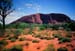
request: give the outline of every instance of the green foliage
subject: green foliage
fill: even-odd
[[[54,44],[52,44],[48,45],[48,47],[43,51],[55,51],[55,49],[53,45]]]
[[[58,38],[60,44],[61,43],[66,42],[70,42],[71,40],[71,38],[67,37],[63,37],[62,35],[58,34],[54,34],[52,35],[56,38]]]
[[[31,26],[29,24],[25,23],[19,23],[17,27],[18,30],[18,28],[22,29],[29,28]]]
[[[32,40],[33,43],[39,43],[39,40]]]
[[[75,25],[75,23],[69,23],[68,27],[72,30],[70,31],[75,31],[75,27],[74,29]]]
[[[20,45],[16,45],[11,48],[10,47],[10,51],[23,51],[22,46]]]
[[[15,37],[16,36],[18,36],[24,31],[22,29],[16,29],[14,32]]]
[[[10,51],[8,48],[4,48],[0,51]]]
[[[58,30],[59,27],[60,26],[55,24],[52,26],[53,30]]]
[[[22,29],[29,28],[30,26],[30,24],[19,22],[18,23],[12,24],[10,24],[5,27],[10,28]]]
[[[47,24],[42,24],[39,26],[40,30],[44,30],[47,29]]]
[[[24,38],[19,38],[19,41],[24,41],[26,39]]]
[[[66,38],[67,37],[71,38],[72,36],[72,34],[66,34]]]
[[[11,42],[15,42],[16,40],[17,39],[13,38],[12,37]]]
[[[40,34],[36,34],[35,37],[38,38],[36,37],[41,37],[41,35]]]
[[[65,47],[61,47],[56,50],[58,51],[67,51],[69,50]]]
[[[71,42],[71,39],[67,37],[60,37],[62,38],[57,38],[59,39],[59,43],[67,42]]]
[[[64,27],[65,30],[71,31],[75,31],[75,27],[74,29],[75,25],[75,23],[71,23],[73,22],[69,23],[66,23],[61,26]]]
[[[59,34],[53,34],[54,37],[57,38],[61,37],[63,35]]]
[[[21,45],[16,45],[10,48],[4,48],[0,51],[23,51],[23,50]]]
[[[0,40],[0,46],[3,45],[7,45],[9,43],[5,40]]]

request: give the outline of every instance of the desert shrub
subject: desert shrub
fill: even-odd
[[[60,44],[61,43],[66,42],[70,42],[71,40],[72,39],[68,37],[64,37],[59,34],[54,34],[52,35],[56,38],[58,38]]]
[[[41,39],[45,39],[42,35],[40,38]]]
[[[66,34],[66,38],[67,37],[71,38],[72,36],[72,34]]]
[[[41,24],[39,27],[40,30],[44,30],[47,29],[47,24]]]
[[[22,46],[20,45],[16,45],[11,48],[10,47],[10,51],[23,51]]]
[[[55,24],[52,26],[53,30],[58,30],[59,27],[60,26]]]
[[[45,38],[48,40],[49,40],[53,39],[50,37]]]
[[[6,48],[4,48],[0,51],[10,51],[10,49]]]
[[[52,44],[48,45],[48,47],[43,51],[55,51],[54,45]]]
[[[41,37],[41,35],[40,34],[36,34],[35,37],[38,38],[36,37]]]
[[[61,30],[65,29],[62,27],[57,28],[60,30]]]
[[[62,37],[61,39],[57,38],[59,39],[59,43],[67,42],[71,42],[71,39],[67,37]]]
[[[68,44],[65,46],[75,47],[71,44],[72,43]]]
[[[56,50],[58,51],[67,51],[69,50],[65,47],[61,47]]]
[[[46,37],[42,36],[39,38],[42,39],[51,40],[52,38],[51,37],[47,37],[46,35]]]
[[[29,43],[27,42],[26,41],[25,46],[29,46]]]
[[[39,40],[32,40],[33,43],[39,43]]]
[[[69,24],[68,27],[72,30],[70,31],[75,31],[75,27],[74,29],[75,25],[75,23],[67,23]]]
[[[61,26],[65,28],[64,29],[71,31],[75,31],[75,30],[74,26],[75,28],[75,23],[71,22],[72,23],[66,23]]]
[[[17,22],[19,23],[11,24],[6,25],[6,28],[11,28],[22,29],[29,28],[30,26],[30,24],[25,23],[21,22]]]
[[[31,27],[30,26],[30,24],[24,23],[19,23],[17,27],[17,29],[23,29]]]
[[[11,35],[8,34],[4,37],[9,37]]]
[[[19,41],[24,41],[26,39],[24,38],[19,38]]]
[[[10,35],[8,38],[9,40],[14,39],[18,39],[18,36],[14,36],[10,37]]]
[[[63,35],[59,34],[53,34],[54,37],[57,38],[61,37]]]
[[[14,33],[15,36],[19,36],[22,32],[24,30],[20,29],[16,29]]]
[[[9,43],[5,40],[0,40],[0,45],[7,45]]]
[[[12,37],[11,42],[15,42],[16,40],[17,39],[13,38]]]

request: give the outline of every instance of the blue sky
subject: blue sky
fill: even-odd
[[[13,7],[15,8],[15,12],[14,10],[10,15],[8,15],[6,19],[6,23],[9,23],[17,19],[18,19],[23,16],[32,14],[37,13],[45,13],[43,14],[52,13],[62,13],[68,15],[70,18],[75,20],[75,0],[13,0],[13,5],[14,3]]]

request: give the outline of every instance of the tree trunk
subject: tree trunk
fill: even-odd
[[[5,31],[5,18],[3,18],[3,28]]]
[[[3,36],[5,33],[5,17],[3,17],[2,21],[3,19],[3,23],[2,34]]]

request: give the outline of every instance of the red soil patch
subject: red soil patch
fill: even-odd
[[[19,45],[17,44],[22,45],[23,45],[23,51],[42,51],[47,48],[47,47],[49,44],[53,44],[55,49],[56,49],[56,51],[57,51],[58,48],[61,47],[67,47],[68,49],[68,51],[72,51],[73,48],[75,48],[75,44],[75,40],[71,41],[72,42],[65,43],[59,44],[58,41],[59,43],[58,38],[55,38],[51,40],[44,40],[37,38],[31,36],[33,35],[22,35],[20,36],[19,35],[19,39],[21,37],[24,37],[29,40],[24,41],[20,41],[16,40],[16,42],[12,42],[8,41],[9,44],[5,47],[8,48],[10,48],[15,45]],[[59,33],[56,31],[52,31],[46,32],[45,30],[44,34],[45,32],[51,35],[54,33]],[[39,43],[32,43],[32,40],[36,40],[34,39],[39,40]],[[70,47],[66,46],[68,43],[72,44],[74,47]],[[62,31],[61,32],[63,35],[67,33],[63,31]],[[29,43],[29,45],[27,46],[25,46],[25,43]],[[0,40],[2,39],[4,38],[0,38]],[[41,34],[43,32],[42,30]],[[75,37],[71,37],[74,38],[75,38]]]

